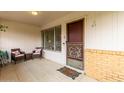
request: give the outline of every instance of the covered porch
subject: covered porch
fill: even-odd
[[[8,51],[10,57],[12,47],[13,48],[20,48],[28,53],[32,51],[36,47],[43,47],[42,55],[43,59],[39,60],[31,60],[27,62],[23,62],[16,65],[11,65],[1,68],[1,80],[6,80],[10,77],[10,80],[19,81],[17,80],[24,81],[73,81],[55,70],[64,66],[77,70],[83,73],[74,81],[97,81],[95,80],[102,81],[124,81],[124,73],[123,69],[124,65],[124,42],[123,44],[124,38],[124,12],[82,12],[68,12],[54,12],[46,12],[38,11],[39,15],[34,17],[35,16],[30,15],[25,12],[0,12],[0,23],[8,25],[8,28],[6,32],[0,32],[0,49]],[[68,47],[69,43],[71,46],[71,48]],[[9,74],[3,74],[4,72]],[[18,15],[18,18],[15,17]],[[80,22],[80,20],[84,20]]]

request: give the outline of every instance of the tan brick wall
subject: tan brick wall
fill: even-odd
[[[124,81],[124,52],[118,51],[112,51],[102,50],[90,49],[86,49],[85,52],[85,65],[84,63],[85,71],[86,75],[87,75],[96,79],[100,81]]]

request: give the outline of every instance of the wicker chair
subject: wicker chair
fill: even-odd
[[[37,47],[33,50],[32,57],[35,58],[42,58],[42,52],[43,48],[41,47]],[[38,52],[36,51],[39,50]]]
[[[24,60],[25,62],[25,52],[20,50],[20,48],[14,48],[16,49],[11,49],[11,62],[14,61],[16,65],[17,61]],[[18,55],[14,52],[18,51],[20,53]]]

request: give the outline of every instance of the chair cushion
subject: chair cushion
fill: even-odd
[[[20,52],[18,50],[11,53],[15,54],[15,56],[20,55]]]
[[[14,56],[16,57],[20,57],[25,55],[23,54],[19,54],[19,55]]]
[[[41,51],[41,49],[35,49],[35,53],[40,53]]]

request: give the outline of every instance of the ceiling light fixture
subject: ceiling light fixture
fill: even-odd
[[[32,15],[38,15],[38,12],[34,11],[32,11]]]
[[[0,24],[0,31],[4,31],[5,32],[7,30],[8,26],[6,25]]]

